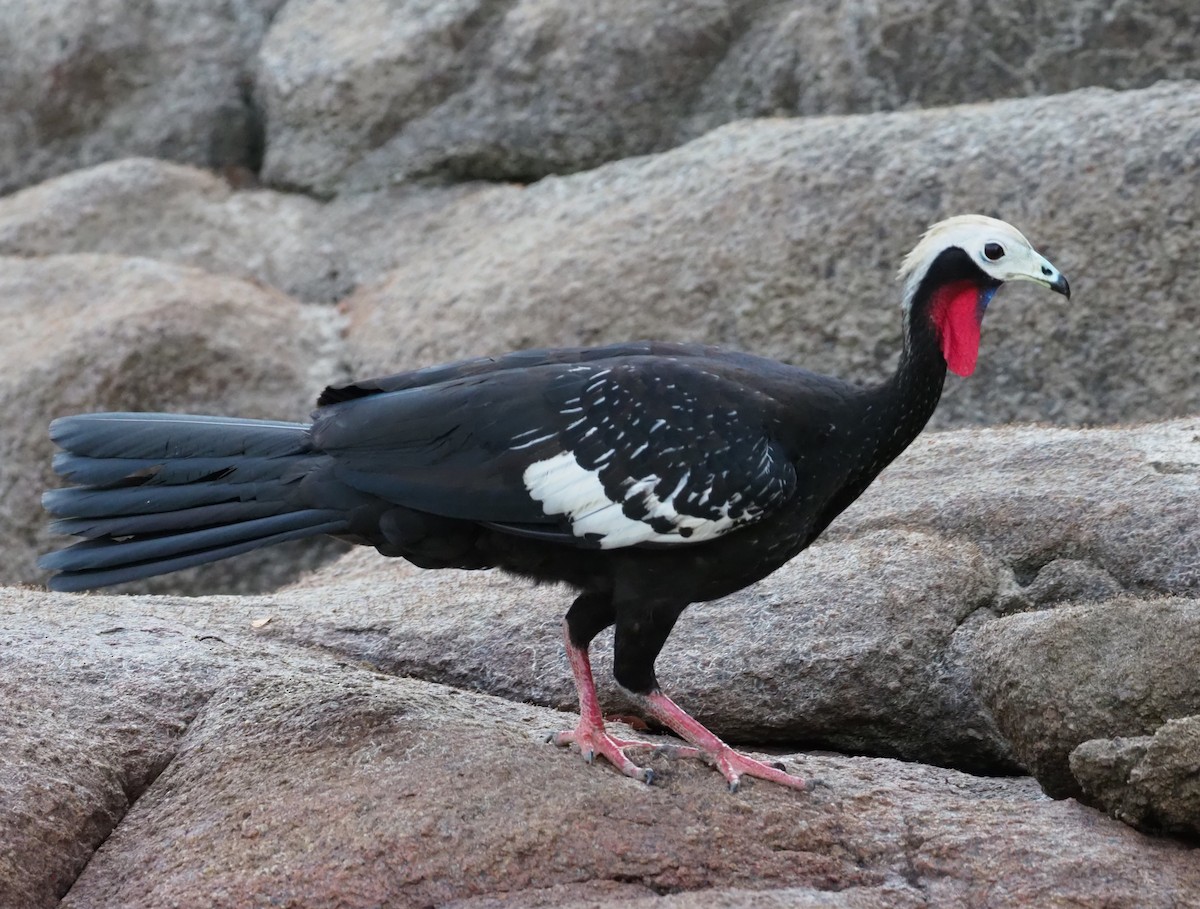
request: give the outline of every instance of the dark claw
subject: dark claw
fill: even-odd
[[[544,742],[548,744],[555,743],[556,733],[552,732],[545,737]]]
[[[652,769],[648,768],[644,770],[643,780],[646,785],[650,785],[654,782],[656,775]]]
[[[586,763],[590,765],[594,763],[595,755],[595,750],[590,750],[582,754]]]
[[[740,781],[740,777],[737,779],[735,779],[729,782],[728,789],[731,794],[735,794],[739,791]]]
[[[773,768],[782,772],[787,772],[787,769],[783,762],[775,761],[768,764]]]

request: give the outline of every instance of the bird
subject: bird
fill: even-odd
[[[1014,226],[990,217],[960,214],[930,226],[899,267],[903,346],[893,375],[877,384],[855,384],[763,357],[700,343],[641,341],[602,346],[528,350],[446,364],[325,388],[308,423],[164,413],[102,413],[65,416],[50,423],[55,472],[74,485],[48,490],[42,500],[55,532],[82,540],[41,558],[53,591],[80,591],[159,575],[289,540],[328,533],[428,569],[497,569],[543,582],[564,582],[575,594],[563,621],[565,647],[579,700],[579,721],[549,739],[578,751],[591,763],[601,756],[626,776],[649,784],[656,775],[633,756],[658,745],[613,734],[601,713],[588,651],[597,633],[613,626],[613,675],[652,720],[683,740],[674,753],[702,759],[720,771],[732,791],[747,776],[803,790],[806,780],[733,748],[680,707],[660,688],[655,661],[685,608],[739,591],[770,574],[810,545],[922,431],[940,399],[947,371],[966,377],[975,369],[984,313],[1000,285],[1028,280],[1070,298],[1069,282]]]

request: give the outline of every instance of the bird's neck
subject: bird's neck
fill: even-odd
[[[876,440],[876,461],[888,463],[907,447],[925,427],[939,403],[946,376],[947,366],[935,327],[929,321],[913,325],[906,319],[904,345],[896,370],[890,378],[867,391],[867,405],[874,417],[869,420]]]
[[[872,420],[877,438],[877,455],[885,464],[906,448],[924,428],[939,403],[948,368],[961,375],[968,375],[973,371],[978,350],[983,312],[997,285],[977,268],[961,250],[951,248],[933,262],[907,302],[904,313],[904,345],[895,373],[886,381],[867,392],[867,406],[878,415]]]

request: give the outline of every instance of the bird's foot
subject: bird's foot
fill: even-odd
[[[558,746],[575,746],[588,763],[592,763],[597,754],[604,757],[622,773],[627,776],[649,784],[655,779],[654,770],[636,765],[626,754],[627,750],[646,750],[656,753],[668,754],[673,757],[702,757],[700,749],[687,746],[664,745],[640,740],[619,738],[608,733],[606,729],[581,719],[576,729],[553,733],[547,740]]]
[[[730,792],[737,792],[743,775],[758,778],[800,790],[804,790],[810,788],[804,779],[787,773],[781,763],[776,762],[768,763],[757,760],[741,753],[724,744],[715,752],[706,755],[726,778]]]
[[[694,746],[696,751],[723,774],[731,792],[737,792],[742,776],[748,776],[776,783],[799,790],[810,788],[802,778],[788,774],[781,764],[762,762],[734,750],[660,691],[654,691],[644,697],[650,715]]]

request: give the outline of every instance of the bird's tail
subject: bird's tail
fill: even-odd
[[[40,567],[57,572],[48,583],[52,590],[76,591],[150,577],[233,556],[253,549],[303,537],[345,531],[348,522],[345,511],[307,506],[297,490],[319,455],[310,448],[308,424],[170,414],[108,413],[65,417],[50,424],[51,439],[62,449],[54,458],[54,471],[77,485],[44,493],[43,506],[57,518],[50,527],[56,532],[82,537],[84,541],[42,557]]]

